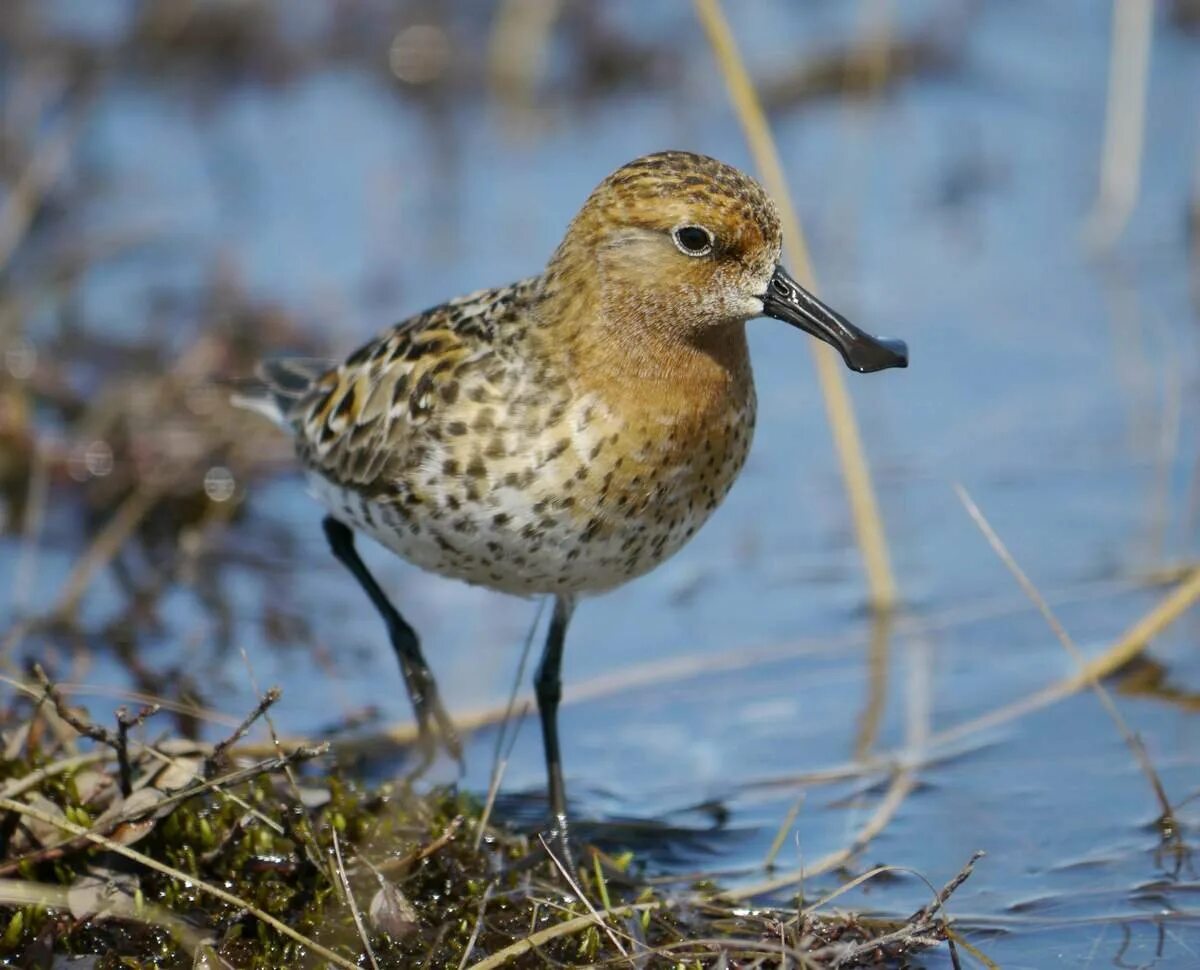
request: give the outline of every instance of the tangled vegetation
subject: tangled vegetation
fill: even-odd
[[[447,789],[419,795],[406,785],[364,786],[328,768],[329,746],[302,747],[250,762],[236,754],[236,744],[279,696],[273,691],[226,740],[211,746],[169,737],[137,741],[153,727],[154,706],[118,713],[116,729],[101,727],[71,705],[38,669],[38,682],[22,686],[4,738],[0,874],[0,953],[42,967],[55,955],[98,955],[97,970],[121,967],[478,967],[561,965],[849,967],[893,962],[948,938],[940,905],[970,871],[970,865],[927,907],[900,922],[735,906],[709,885],[662,893],[632,877],[628,860],[593,851],[575,875],[545,855],[538,841],[484,823],[480,801]]]

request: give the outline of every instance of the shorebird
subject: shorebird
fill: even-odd
[[[293,437],[311,489],[328,510],[323,526],[333,554],[353,574],[384,620],[419,724],[422,767],[433,757],[438,741],[461,762],[461,745],[414,632],[367,569],[355,549],[355,532],[364,533],[418,567],[506,593],[554,597],[553,613],[535,682],[547,767],[551,838],[567,850],[567,807],[557,731],[561,659],[568,626],[579,597],[613,589],[659,565],[691,538],[722,501],[744,463],[754,429],[756,404],[745,332],[750,318],[772,316],[834,346],[854,371],[871,372],[908,364],[904,342],[870,337],[803,288],[780,264],[781,232],[776,207],[756,181],[729,165],[698,154],[670,150],[636,159],[606,177],[587,199],[542,273],[510,285],[471,293],[410,317],[369,341],[340,363],[287,359],[262,364],[259,386],[239,401],[266,414]]]

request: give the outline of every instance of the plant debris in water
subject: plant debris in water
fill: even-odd
[[[482,806],[468,796],[445,789],[422,795],[398,784],[367,788],[319,765],[327,746],[300,748],[252,763],[236,756],[236,742],[279,696],[271,691],[231,737],[213,746],[173,737],[136,740],[153,729],[155,708],[119,713],[114,729],[95,724],[39,672],[6,713],[0,803],[0,953],[26,967],[58,966],[55,957],[95,955],[95,970],[122,967],[352,967],[612,965],[704,967],[759,966],[845,967],[902,964],[910,954],[948,939],[940,905],[970,871],[969,865],[931,904],[906,920],[894,921],[731,906],[711,890],[662,893],[632,878],[627,860],[591,854],[579,871],[579,894],[544,855],[537,840],[490,827],[474,849]]]

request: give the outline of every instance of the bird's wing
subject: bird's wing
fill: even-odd
[[[386,470],[395,462],[420,461],[420,429],[459,400],[464,370],[477,363],[482,371],[492,353],[498,326],[519,316],[529,289],[528,281],[510,287],[481,291],[434,308],[398,324],[362,346],[341,364],[310,377],[302,389],[290,390],[286,381],[293,375],[285,360],[271,369],[271,385],[278,397],[296,393],[284,414],[297,439],[301,455],[310,466],[332,480],[352,488],[369,490],[387,480]]]

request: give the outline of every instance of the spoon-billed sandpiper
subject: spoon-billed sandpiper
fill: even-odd
[[[782,236],[775,206],[754,179],[714,159],[677,150],[642,157],[616,170],[591,193],[543,273],[502,288],[478,291],[410,317],[364,345],[340,364],[283,359],[261,366],[262,385],[241,401],[267,414],[293,436],[312,489],[329,512],[323,524],[332,551],[361,584],[387,625],[417,717],[424,765],[439,739],[458,758],[461,747],[413,631],[355,552],[354,531],[365,533],[410,562],[431,571],[515,595],[552,594],[554,611],[535,682],[547,765],[552,834],[565,850],[567,814],[556,723],[564,636],[578,597],[615,588],[659,565],[691,538],[727,494],[746,457],[755,421],[755,399],[745,333],[746,320],[765,315],[787,322],[832,345],[860,373],[907,365],[905,344],[866,335],[799,285],[779,264]]]

